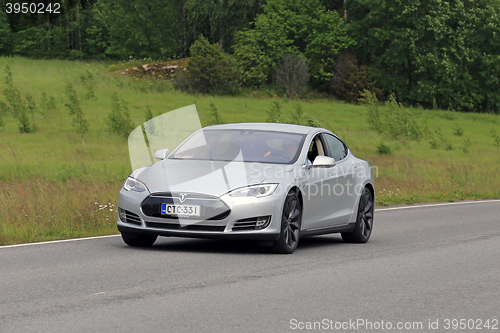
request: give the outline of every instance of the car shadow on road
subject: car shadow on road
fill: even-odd
[[[271,246],[265,246],[255,241],[242,241],[224,240],[202,239],[177,238],[173,237],[169,238],[163,237],[159,237],[155,244],[150,247],[129,247],[123,243],[123,246],[131,250],[148,251],[160,251],[179,252],[204,253],[245,254],[253,255],[260,254],[274,254]],[[307,237],[300,240],[297,251],[320,248],[345,244],[340,236],[332,235],[324,235],[326,236]]]

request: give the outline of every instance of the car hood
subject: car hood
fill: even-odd
[[[145,183],[151,193],[166,192],[175,192],[198,193],[216,196],[218,197],[234,189],[246,186],[259,184],[263,182],[267,179],[271,179],[275,182],[280,179],[285,178],[290,174],[293,169],[293,165],[282,165],[257,163],[194,160],[165,159],[150,166],[134,171],[131,176]]]

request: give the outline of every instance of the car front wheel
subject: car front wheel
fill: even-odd
[[[302,211],[300,202],[297,193],[292,191],[287,194],[283,208],[282,215],[280,238],[274,242],[273,247],[274,252],[282,254],[290,254],[294,252],[298,245],[300,235],[300,231]]]
[[[148,247],[153,245],[157,238],[157,235],[144,235],[129,233],[122,233],[121,235],[123,240],[127,245],[137,247]]]

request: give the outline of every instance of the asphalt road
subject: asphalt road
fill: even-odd
[[[500,332],[500,201],[380,210],[376,212],[372,237],[367,244],[344,244],[338,234],[302,239],[294,255],[275,255],[251,243],[171,238],[160,238],[151,249],[130,248],[118,237],[111,237],[0,248],[0,332],[291,332],[306,331],[329,332],[470,332]]]

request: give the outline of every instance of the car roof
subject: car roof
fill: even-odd
[[[236,123],[216,125],[212,125],[204,128],[204,130],[226,129],[249,130],[261,130],[274,131],[295,133],[302,134],[307,134],[312,131],[319,131],[325,129],[313,127],[301,125],[291,124],[278,123],[256,122],[248,122],[246,123]]]

